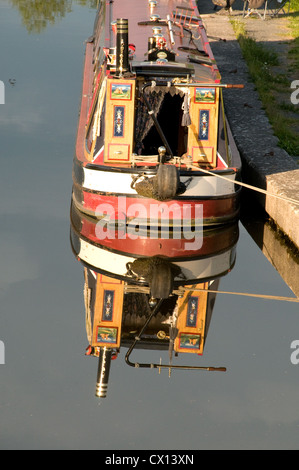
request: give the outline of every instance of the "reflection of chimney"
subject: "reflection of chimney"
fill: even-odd
[[[97,376],[96,393],[95,392],[96,397],[102,398],[106,397],[107,393],[108,384],[110,368],[112,352],[112,350],[105,347],[100,349],[99,361],[98,368]]]
[[[116,74],[120,76],[129,71],[129,60],[128,37],[128,19],[117,19],[117,25],[116,48]]]

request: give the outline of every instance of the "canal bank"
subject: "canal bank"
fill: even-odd
[[[200,0],[199,5],[200,13],[205,25],[211,44],[212,49],[221,74],[223,83],[244,83],[244,89],[224,90],[224,96],[226,111],[235,140],[243,160],[243,179],[245,183],[266,190],[267,195],[251,190],[248,191],[248,197],[258,201],[278,228],[295,246],[299,249],[299,206],[290,200],[299,200],[299,171],[297,161],[284,150],[278,146],[278,139],[274,134],[253,83],[250,80],[248,69],[229,18],[243,19],[242,12],[243,1],[234,3],[231,17],[225,11],[215,11],[211,0]],[[263,41],[267,40],[266,30],[275,30],[276,42],[271,46],[279,48],[285,35],[285,16],[273,19],[268,18],[264,21],[258,18],[249,18],[245,20],[249,25],[254,25],[255,37],[263,37]],[[213,39],[213,37],[221,38],[221,40]],[[273,41],[269,34],[269,41]]]

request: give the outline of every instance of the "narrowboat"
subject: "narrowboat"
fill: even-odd
[[[230,223],[238,219],[240,199],[240,184],[241,161],[225,113],[223,99],[223,89],[243,86],[223,83],[194,0],[123,0],[103,1],[99,3],[92,37],[87,40],[85,53],[82,94],[73,170],[73,203],[79,211],[98,220],[112,220],[127,225],[133,219],[142,227],[154,227],[180,229],[188,220],[192,227],[207,227]],[[168,217],[163,217],[163,211],[167,211]]]

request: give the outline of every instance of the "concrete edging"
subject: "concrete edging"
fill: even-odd
[[[243,58],[242,53],[227,15],[205,14],[201,12],[201,16],[206,27],[208,35],[221,37],[227,42],[210,40],[211,47],[220,71],[223,83],[241,83],[245,85],[244,89],[224,90],[224,99],[227,116],[229,120],[231,129],[243,161],[243,178],[245,183],[265,189],[270,193],[288,198],[299,200],[299,171],[298,166],[294,159],[278,146],[278,139],[273,133],[272,128],[264,111],[254,86],[250,81],[247,66]],[[264,196],[252,190],[252,197],[259,201],[267,213],[283,233],[299,248],[299,206],[288,201],[269,196]]]

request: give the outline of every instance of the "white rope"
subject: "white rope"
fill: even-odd
[[[172,292],[176,295],[182,295],[183,292],[205,292],[219,294],[224,294],[241,296],[245,296],[253,298],[258,298],[266,300],[274,300],[291,302],[295,303],[299,303],[299,298],[286,297],[270,295],[261,294],[245,293],[241,292],[221,291],[217,290],[194,288],[190,286],[189,288],[182,286]],[[142,286],[133,286],[127,285],[125,288],[126,293],[130,292],[147,293],[149,294],[150,292],[149,288]]]
[[[299,302],[299,298],[286,297],[270,295],[258,294],[245,293],[239,292],[234,292],[224,291],[205,289],[195,288],[191,288],[190,291],[194,291],[207,292],[221,294],[227,294],[234,295],[245,296],[264,299],[267,300],[275,300],[293,302],[297,303]]]
[[[234,179],[234,183],[252,190],[259,192],[268,196],[275,197],[282,200],[292,203],[299,206],[299,201],[294,199],[270,193],[267,191],[262,189],[242,182],[235,180]],[[188,162],[186,162],[186,165],[198,171],[223,179],[232,183],[232,180],[222,175],[217,174],[204,169],[203,168],[192,165]]]

